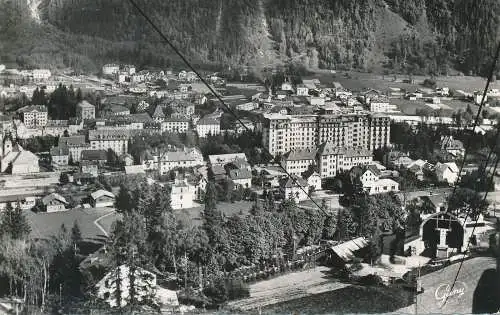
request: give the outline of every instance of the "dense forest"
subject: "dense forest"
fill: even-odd
[[[229,0],[208,1],[198,0],[142,1],[137,2],[176,45],[198,65],[211,66],[249,66],[255,71],[293,61],[312,68],[358,69],[366,71],[391,71],[409,73],[450,74],[454,69],[466,74],[484,74],[494,49],[500,10],[500,0],[370,0],[362,1],[340,0],[261,0],[257,1]],[[181,62],[162,42],[127,0],[60,0],[22,1],[0,0],[0,62],[24,66],[49,65],[87,71],[97,71],[102,63],[113,61],[132,62],[142,67],[153,66],[174,67]]]

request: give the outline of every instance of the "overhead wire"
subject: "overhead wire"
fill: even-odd
[[[187,59],[172,42],[134,0],[128,0],[134,7],[145,19],[149,24],[180,58],[186,65],[199,79],[209,90],[213,94],[223,107],[223,108],[227,113],[231,114],[246,131],[251,132],[252,130],[247,126],[243,122],[229,106],[227,105],[219,94],[192,65]],[[291,179],[295,185],[301,189],[319,210],[323,212],[326,216],[332,215],[329,213],[312,198],[309,192],[307,192],[305,188],[300,185],[295,177],[282,166],[281,163],[278,163],[279,167],[283,170],[287,177]],[[263,145],[261,147],[266,155],[271,158],[275,158]]]
[[[486,98],[487,93],[495,71],[500,54],[500,42],[499,42],[494,56],[485,87],[477,114],[472,132],[476,129],[483,106]],[[487,160],[486,159],[484,169],[486,173],[489,160],[495,152],[500,134],[500,126],[497,125],[497,132],[495,138],[495,143],[489,152]],[[461,166],[458,175],[459,177],[461,175],[471,144],[471,134],[468,139]],[[459,267],[450,288],[451,293],[457,281],[465,259],[463,256],[460,262]],[[490,185],[494,178],[499,161],[499,157],[497,154],[490,181],[487,186]],[[464,229],[466,229],[466,223],[467,219],[472,213],[474,209],[470,208],[466,213],[464,221]],[[477,215],[472,231],[471,235],[473,235],[479,219],[479,215]],[[489,190],[487,189],[481,203],[484,203],[487,199]],[[458,185],[455,185],[450,200],[456,192],[456,190]],[[467,251],[472,240],[469,238],[466,248]],[[447,295],[443,303],[444,306],[448,300],[449,296]],[[448,204],[448,213],[450,208]]]

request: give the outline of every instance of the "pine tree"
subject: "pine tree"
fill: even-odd
[[[15,210],[9,202],[6,208],[3,212],[1,216],[0,231],[1,234],[6,235],[14,239],[22,239],[28,236],[31,231],[31,228],[24,214],[23,214],[19,203],[17,203]]]
[[[73,226],[71,230],[71,237],[72,241],[75,245],[79,244],[82,240],[82,237],[80,228],[77,221],[75,219]]]

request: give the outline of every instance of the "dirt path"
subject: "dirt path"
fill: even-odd
[[[349,284],[338,282],[337,280],[330,278],[328,274],[329,268],[321,266],[313,269],[292,273],[269,280],[263,281],[250,285],[250,297],[248,298],[230,302],[228,308],[232,310],[236,310],[245,311],[258,308],[311,295],[335,290],[349,286]]]

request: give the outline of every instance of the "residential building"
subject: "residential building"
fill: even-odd
[[[56,137],[64,136],[65,134],[69,134],[69,121],[67,120],[48,120],[46,125],[43,128],[43,135],[50,135]]]
[[[34,81],[35,80],[45,80],[49,79],[52,75],[50,70],[46,69],[34,69],[32,73]]]
[[[282,167],[290,174],[300,175],[308,170],[311,166],[315,164],[317,150],[313,149],[304,149],[302,150],[293,150],[283,155],[281,162]]]
[[[381,178],[381,173],[377,166],[373,165],[366,165],[361,167],[357,166],[351,169],[350,173],[352,178],[360,183],[363,190],[370,194],[377,194],[382,193],[395,192],[399,191],[399,183],[391,179],[387,178]]]
[[[108,156],[108,152],[104,150],[83,150],[81,154],[81,160],[79,160],[83,163],[87,162],[91,162],[95,163],[99,165],[103,165],[107,162]]]
[[[155,274],[142,268],[137,267],[132,270],[128,265],[121,265],[120,266],[110,271],[96,284],[95,288],[97,297],[102,300],[111,307],[124,307],[130,303],[131,281],[133,281],[134,289],[135,290],[134,299],[139,302],[146,300],[156,303],[165,304],[160,302],[162,302],[161,293],[164,289],[157,285],[157,278]],[[176,301],[175,306],[179,306],[178,301]],[[133,271],[133,277],[130,275]]]
[[[185,133],[188,131],[189,127],[189,120],[182,118],[164,118],[162,122],[161,123],[161,132],[163,132]]]
[[[296,91],[297,96],[309,96],[309,88],[307,87],[303,84],[298,84],[296,88],[297,92]]]
[[[126,116],[130,115],[130,111],[127,107],[120,105],[112,105],[106,109],[106,112],[109,112],[110,115],[115,116]]]
[[[77,104],[77,116],[78,118],[83,120],[88,119],[95,119],[95,106],[91,104],[88,101],[84,100]]]
[[[280,193],[283,199],[293,199],[297,202],[303,201],[307,199],[308,195],[307,193],[309,190],[307,181],[300,177],[295,175],[291,175],[293,176],[285,178],[280,181]]]
[[[103,150],[107,151],[109,149],[113,150],[117,155],[125,154],[128,150],[128,141],[130,137],[130,133],[126,130],[114,129],[101,129],[99,130],[90,130],[88,136],[90,144],[92,150]]]
[[[185,179],[179,179],[177,177],[173,185],[172,183],[170,196],[171,198],[171,203],[172,209],[176,210],[181,209],[192,208],[194,205],[193,201],[195,198],[195,190],[194,186],[190,185]]]
[[[69,149],[66,147],[54,147],[50,149],[51,161],[51,163],[54,168],[57,168],[63,166],[67,166],[69,162]]]
[[[124,166],[125,174],[129,175],[130,174],[143,174],[145,173],[145,169],[144,169],[143,165],[126,165]]]
[[[366,165],[372,163],[373,159],[372,152],[365,149],[351,149],[341,148],[331,143],[324,143],[319,148],[317,158],[319,169],[319,173],[322,178],[335,177],[339,172],[348,171],[353,167]]]
[[[311,172],[304,177],[307,181],[309,189],[309,190],[313,189],[311,190],[317,191],[322,189],[322,183],[320,175],[316,172],[315,171],[311,173]]]
[[[216,165],[224,166],[226,164],[240,160],[242,160],[246,162],[247,160],[245,153],[234,153],[230,154],[226,154],[210,155],[208,156],[209,162],[212,167]]]
[[[117,64],[107,64],[102,67],[102,71],[103,75],[112,75],[117,74],[120,70],[120,66]]]
[[[390,136],[390,121],[389,117],[378,114],[374,114],[366,112],[345,113],[330,115],[292,115],[270,114],[264,115],[265,119],[263,131],[263,145],[272,155],[283,154],[293,149],[313,149],[325,142],[332,142],[336,147],[355,148],[359,147],[370,150],[373,150],[390,146],[389,138]]]
[[[411,158],[409,158],[408,154],[403,152],[397,151],[390,151],[385,154],[384,159],[384,163],[387,167],[395,169],[398,168],[405,167],[405,168],[410,164],[414,162]]]
[[[287,81],[283,82],[281,86],[281,90],[285,91],[289,91],[293,92],[294,91],[291,83]]]
[[[423,181],[425,177],[426,173],[430,173],[433,170],[434,166],[425,160],[418,159],[407,165],[406,167],[411,174],[419,181]]]
[[[21,113],[22,120],[24,124],[27,128],[34,128],[43,127],[47,124],[48,118],[48,114],[46,106],[42,105],[33,105],[29,106],[25,106],[17,111]]]
[[[440,144],[441,150],[445,151],[455,157],[462,156],[465,154],[465,149],[463,144],[460,140],[454,139],[451,135],[449,136],[443,136],[441,139]]]
[[[59,137],[58,147],[64,147],[68,148],[69,152],[69,158],[71,162],[79,162],[81,159],[81,153],[85,150],[90,149],[90,144],[86,143],[85,136],[75,135],[74,136],[64,137]]]
[[[209,117],[203,117],[197,122],[196,127],[197,132],[199,137],[201,138],[205,138],[209,135],[217,135],[221,133],[220,122],[219,120]]]
[[[242,169],[230,169],[228,173],[229,177],[234,184],[236,189],[237,188],[241,187],[244,188],[251,188],[251,186],[252,174],[250,170],[244,168]]]
[[[158,105],[155,109],[155,110],[152,116],[153,120],[160,122],[164,121],[166,117],[165,113],[164,112],[163,107],[162,105]]]
[[[373,98],[375,99],[370,99],[368,106],[369,106],[369,110],[372,112],[385,112],[392,111],[397,109],[397,106],[393,105],[390,104],[388,99],[386,98]]]
[[[51,193],[41,199],[41,203],[44,211],[49,212],[47,213],[65,211],[68,204],[68,203],[64,197],[56,193]]]
[[[458,181],[459,177],[459,170],[457,166],[454,162],[446,163],[440,163],[438,162],[435,167],[435,171],[436,177],[439,182],[445,182],[452,186]]]
[[[113,207],[115,202],[115,195],[112,193],[108,191],[101,189],[91,193],[90,198],[91,205],[95,208],[109,207]]]
[[[80,165],[80,172],[83,174],[87,174],[92,177],[98,177],[98,164],[93,162],[81,162]]]
[[[175,168],[181,167],[185,168],[192,167],[205,164],[204,163],[202,156],[192,152],[183,150],[181,151],[165,152],[159,155],[159,166],[160,174],[164,175]]]

